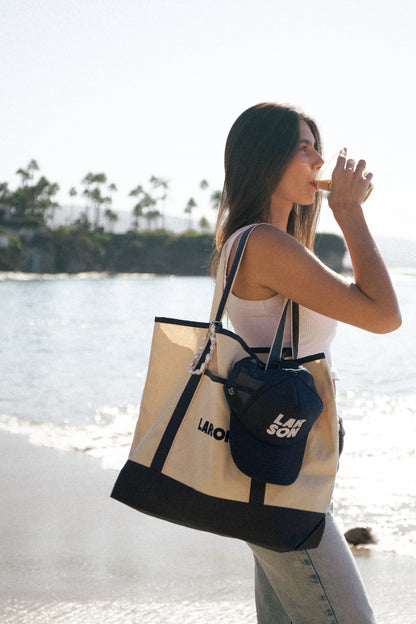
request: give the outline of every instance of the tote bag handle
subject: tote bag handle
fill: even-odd
[[[225,251],[222,252],[216,278],[216,285],[212,307],[210,321],[216,323],[220,323],[223,317],[225,310],[242,258],[248,239],[250,235],[257,225],[253,225],[246,229],[241,236],[238,244],[231,268],[226,280],[225,287],[222,286],[225,269],[226,257]]]
[[[257,225],[253,225],[244,231],[239,241],[230,272],[226,280],[225,286],[223,286],[223,280],[225,269],[226,255],[223,249],[216,277],[216,283],[211,310],[209,327],[202,341],[189,366],[189,373],[192,375],[203,375],[209,363],[212,354],[216,347],[216,327],[221,324],[222,319],[229,296],[231,292],[248,238]]]

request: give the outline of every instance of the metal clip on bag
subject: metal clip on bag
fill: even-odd
[[[226,265],[225,252],[221,257],[209,323],[156,317],[147,376],[137,424],[128,460],[122,469],[112,491],[112,497],[144,513],[192,528],[241,539],[281,552],[315,547],[319,544],[332,494],[338,461],[338,432],[333,385],[323,353],[297,360],[298,307],[292,304],[292,356],[290,360],[282,358],[282,338],[288,305],[286,305],[271,349],[251,349],[237,334],[222,327],[221,321],[248,238],[255,226],[250,226],[242,234],[229,275],[223,288]]]

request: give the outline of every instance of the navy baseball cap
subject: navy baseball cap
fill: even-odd
[[[225,394],[231,410],[230,419],[230,448],[234,462],[242,472],[260,481],[281,485],[289,485],[295,481],[300,471],[309,432],[322,411],[323,405],[315,386],[311,373],[305,368],[292,361],[283,367],[268,369],[262,368],[256,359],[249,357],[239,361],[234,367],[224,387]]]

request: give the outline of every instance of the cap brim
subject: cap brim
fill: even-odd
[[[234,462],[241,471],[251,477],[264,482],[280,485],[291,485],[297,478],[301,468],[308,436],[301,438],[295,443],[285,446],[278,446],[265,443],[254,437],[241,423],[237,416],[231,411],[230,418],[230,449]]]

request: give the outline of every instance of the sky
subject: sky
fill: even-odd
[[[323,138],[325,158],[346,146],[354,156],[365,158],[374,176],[374,191],[364,207],[373,235],[416,239],[414,184],[416,148],[415,123],[410,112],[416,110],[416,83],[414,79],[416,3],[412,0],[313,0],[59,0],[1,0],[0,61],[1,76],[0,107],[1,129],[0,180],[13,188],[20,182],[15,172],[35,158],[42,174],[61,187],[57,200],[62,204],[72,203],[67,193],[72,186],[82,191],[81,179],[89,172],[102,172],[119,188],[113,199],[114,210],[131,210],[135,201],[127,195],[139,184],[147,188],[152,174],[170,180],[165,213],[181,215],[191,195],[200,206],[195,214],[216,217],[208,202],[209,193],[223,185],[223,151],[229,128],[241,112],[253,104],[266,101],[296,104],[317,121]],[[326,202],[323,203],[320,231],[338,231]],[[204,194],[198,186],[203,178],[211,185]]]

